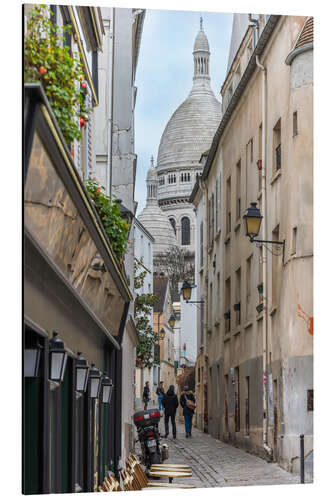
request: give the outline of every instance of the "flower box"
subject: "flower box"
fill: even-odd
[[[260,302],[256,307],[257,312],[259,313],[263,311],[264,306],[263,302]]]

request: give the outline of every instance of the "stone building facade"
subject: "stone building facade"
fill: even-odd
[[[313,19],[299,16],[257,16],[246,21],[235,16],[231,49],[236,47],[230,60],[228,73],[222,88],[223,116],[207,156],[203,158],[205,164],[201,178],[197,181],[190,198],[197,210],[197,266],[196,281],[199,293],[205,300],[205,312],[198,321],[198,356],[197,360],[198,422],[201,428],[205,427],[204,415],[207,410],[207,430],[214,436],[275,460],[288,470],[296,471],[299,466],[299,435],[304,433],[306,461],[311,462],[313,449],[313,291],[312,283],[313,235],[312,191],[313,187],[313,109]],[[285,242],[284,253],[282,245],[251,243],[245,235],[242,218],[251,201],[257,203],[263,216],[259,239]]]

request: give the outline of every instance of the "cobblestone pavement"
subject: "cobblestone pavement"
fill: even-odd
[[[281,468],[275,463],[269,463],[264,460],[216,439],[211,436],[193,428],[191,438],[185,438],[184,425],[177,422],[177,439],[170,438],[162,439],[162,443],[167,443],[169,447],[169,458],[163,463],[185,463],[191,466],[193,477],[184,479],[180,479],[174,482],[192,484],[199,488],[257,485],[299,484],[299,475],[292,475]],[[160,431],[164,435],[164,422],[161,418]]]

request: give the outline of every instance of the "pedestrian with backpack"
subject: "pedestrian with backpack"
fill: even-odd
[[[188,386],[184,386],[184,390],[181,394],[180,399],[180,405],[182,406],[185,423],[186,438],[191,437],[193,415],[196,407],[196,401],[193,393]]]
[[[150,398],[150,394],[149,381],[146,381],[143,393],[143,397],[142,397],[144,405],[144,410],[147,410],[148,405]]]
[[[169,433],[169,418],[171,418],[172,428],[173,434],[173,438],[176,439],[176,423],[175,419],[177,408],[179,404],[177,395],[175,393],[174,386],[171,384],[167,392],[163,397],[162,402],[164,409],[165,433],[165,437],[167,437]]]

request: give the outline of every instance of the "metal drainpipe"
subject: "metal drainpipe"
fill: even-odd
[[[205,233],[204,250],[204,267],[207,262],[206,269],[208,271],[208,225],[207,221],[208,205],[208,191],[206,183],[204,180],[200,179],[199,182],[200,189],[203,191],[204,195],[205,204],[204,217],[203,225],[206,229]],[[204,352],[206,352],[206,338],[207,336],[206,327],[204,326],[204,333],[205,331],[204,340]],[[206,309],[204,319],[205,320],[204,325],[208,325],[207,324],[207,320],[206,316],[207,312],[207,307]],[[204,290],[206,290],[206,274],[204,280]],[[209,297],[205,297],[206,304]]]
[[[268,444],[268,429],[267,406],[266,374],[267,358],[267,308],[268,304],[267,297],[267,248],[263,245],[263,313],[264,311],[263,318],[263,436],[264,448],[271,457],[273,451]],[[261,172],[262,178],[262,205],[261,210],[263,218],[262,222],[262,239],[267,241],[266,192],[266,68],[260,63],[258,55],[256,58],[256,63],[262,72],[262,159],[262,168]]]
[[[107,180],[106,184],[107,188],[107,193],[111,199],[112,191],[112,149],[113,127],[113,104],[114,69],[114,29],[115,7],[112,10],[112,19],[110,19],[109,28],[109,100],[110,98],[109,107],[108,129],[107,162]]]

